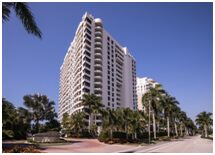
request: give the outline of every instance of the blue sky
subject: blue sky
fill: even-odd
[[[3,81],[3,88],[2,90],[3,96],[17,106],[23,106],[23,95],[39,92],[47,95],[50,99],[55,101],[57,110],[58,99],[59,79],[59,70],[71,41],[74,37],[75,31],[83,15],[86,11],[103,20],[105,29],[122,45],[127,47],[135,58],[137,63],[137,76],[142,77],[146,76],[152,78],[161,83],[164,87],[171,95],[175,96],[180,103],[180,107],[193,119],[200,112],[204,110],[212,112],[212,85],[213,81],[212,72],[213,55],[212,46],[212,31],[213,9],[212,3],[30,3],[29,5],[43,34],[43,39],[41,40],[31,35],[27,34],[19,20],[12,14],[9,22],[3,24],[3,52],[2,57],[3,65],[2,69]]]

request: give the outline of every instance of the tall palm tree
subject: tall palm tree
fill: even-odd
[[[213,121],[211,117],[212,115],[212,113],[208,112],[208,113],[205,111],[202,112],[197,115],[196,121],[195,119],[196,124],[203,128],[205,138],[206,137],[208,137],[208,129],[213,123]]]
[[[180,130],[180,136],[183,136],[183,127],[185,126],[185,122],[187,118],[187,116],[185,112],[184,111],[180,111],[179,114]]]
[[[192,119],[191,118],[187,118],[185,122],[185,124],[187,131],[187,135],[194,135],[196,130],[196,127]]]
[[[89,123],[88,124],[88,129],[90,133],[91,131],[91,126],[92,114],[96,112],[100,111],[100,109],[102,106],[101,102],[101,98],[97,96],[94,94],[84,94],[83,96],[82,103],[84,107],[85,105],[85,112],[87,112],[89,116],[89,120],[88,118]]]
[[[178,137],[178,128],[179,118],[180,116],[179,115],[181,110],[180,107],[178,107],[175,103],[172,108],[173,112],[172,114],[174,125],[176,137]]]
[[[178,104],[180,103],[173,97],[168,94],[167,93],[164,97],[164,100],[166,101],[163,102],[164,112],[166,118],[167,124],[167,136],[170,137],[170,119],[172,118],[174,111],[174,107]]]
[[[160,103],[163,92],[162,86],[161,85],[157,85],[154,87],[150,88],[150,89],[145,95],[144,93],[143,100],[142,98],[144,108],[148,109],[146,110],[148,111],[150,107],[149,116],[150,119],[150,112],[152,115],[153,127],[154,139],[156,139],[157,138],[156,133],[157,132],[156,129],[156,118],[160,117],[159,116],[160,110]]]
[[[42,38],[42,34],[36,23],[32,14],[27,3],[21,2],[3,2],[2,5],[2,16],[3,22],[5,22],[9,20],[11,11],[13,9],[15,11],[16,15],[21,21],[23,25],[27,32],[32,34],[41,39]]]

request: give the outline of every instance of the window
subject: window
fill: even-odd
[[[91,25],[92,21],[87,17],[86,16],[86,21],[90,23]]]

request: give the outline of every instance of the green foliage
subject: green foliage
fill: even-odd
[[[3,123],[2,130],[2,138],[5,139],[26,139],[28,133],[36,133],[40,131],[38,130],[45,131],[58,131],[60,130],[60,126],[59,122],[55,119],[56,115],[55,111],[54,110],[54,102],[49,102],[48,98],[46,96],[42,95],[37,95],[37,99],[36,99],[31,96],[25,96],[24,99],[25,103],[28,108],[26,109],[22,107],[17,108],[11,103],[4,98],[2,100],[2,125]],[[40,119],[41,120],[47,121],[46,122],[45,124],[39,124]],[[33,124],[31,124],[32,120],[37,122]]]
[[[17,145],[12,146],[14,147],[7,148],[3,147],[3,153],[39,153],[41,152],[36,149],[38,148],[32,145],[26,146],[25,147]]]
[[[71,114],[73,115],[68,115],[68,113],[64,113],[63,115],[62,124],[63,128],[62,130],[64,134],[65,135],[70,136],[81,137],[84,135],[82,134],[86,134],[87,137],[87,133],[85,132],[83,132],[86,127],[85,128],[85,123],[84,118],[85,120],[85,114],[82,112],[77,112],[75,113]]]
[[[107,142],[109,139],[109,133],[107,131],[103,131],[99,134],[98,139],[100,142]]]
[[[199,124],[199,129],[202,133],[203,134],[204,132],[204,137],[207,137],[208,135],[208,131],[210,131],[210,128],[213,124],[213,119],[211,118],[212,114],[212,113],[209,112],[208,114],[206,111],[204,111],[202,112],[197,115],[197,117],[195,121],[198,126]]]
[[[33,133],[38,133],[39,131],[40,121],[46,121],[44,120],[50,121],[54,120],[57,115],[54,108],[55,103],[54,102],[49,100],[47,96],[39,94],[36,94],[32,95],[26,95],[23,97],[24,103],[24,104],[27,108],[27,109],[30,113],[30,114],[32,117],[33,122],[34,120]]]

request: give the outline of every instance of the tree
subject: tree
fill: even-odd
[[[27,3],[21,2],[3,2],[2,5],[2,16],[3,22],[5,22],[9,20],[11,11],[13,9],[15,11],[16,15],[21,21],[23,25],[27,32],[32,34],[41,39],[42,38],[42,34],[36,23],[32,14]]]
[[[131,122],[132,110],[130,108],[127,108],[123,109],[123,116],[125,124],[123,125],[125,126],[126,140],[128,140],[128,131],[130,124],[131,126]]]
[[[3,123],[2,129],[2,133],[3,139],[7,139],[11,138],[16,139],[25,139],[27,135],[28,132],[30,132],[31,124],[30,125],[31,117],[26,109],[22,108],[15,109],[17,108],[10,102],[3,98],[2,101],[2,125]]]
[[[100,109],[102,106],[101,102],[101,98],[97,96],[94,94],[84,94],[83,96],[82,103],[85,108],[85,112],[87,112],[89,116],[88,122],[89,121],[88,125],[88,129],[91,134],[91,124],[92,114],[94,114],[100,112],[101,112]]]
[[[185,112],[184,111],[180,111],[179,114],[180,130],[180,136],[183,136],[183,127],[185,126],[185,122],[187,118],[187,116]]]
[[[176,105],[180,104],[179,103],[176,99],[177,98],[173,97],[166,93],[164,96],[163,109],[164,107],[164,114],[166,118],[167,124],[167,134],[169,138],[170,136],[170,119],[174,118],[173,117],[173,115]]]
[[[24,104],[27,108],[29,112],[32,116],[32,118],[35,124],[35,130],[34,132],[38,133],[39,131],[40,121],[48,120],[49,121],[54,119],[57,115],[54,108],[54,101],[50,101],[47,96],[40,94],[36,94],[32,95],[26,95],[23,97],[24,103]]]
[[[213,121],[211,117],[212,115],[212,113],[208,112],[208,113],[205,111],[202,112],[197,115],[196,121],[195,119],[196,124],[200,126],[203,130],[204,134],[204,137],[208,137],[208,129],[213,123]]]
[[[5,99],[6,98],[2,98],[2,133],[3,139],[12,138],[14,137],[14,121],[16,118],[16,110],[13,104]]]
[[[107,108],[107,109],[103,111],[103,115],[102,128],[105,130],[110,131],[110,139],[114,138],[113,137],[113,130],[115,127],[116,121],[117,123],[116,113],[115,111],[109,108]]]
[[[71,129],[70,120],[69,114],[68,113],[64,113],[63,116],[62,121],[62,125],[63,129],[65,132],[65,133],[67,137]]]
[[[84,127],[84,125],[85,121],[84,123],[85,115],[83,112],[77,112],[73,114],[72,113],[70,121],[71,125],[71,129],[74,130],[74,133],[79,134]]]
[[[157,138],[156,133],[156,118],[160,117],[159,116],[161,106],[160,108],[160,105],[161,99],[163,92],[162,86],[161,85],[157,85],[154,87],[150,88],[148,92],[145,94],[144,95],[142,99],[143,107],[148,111],[149,121],[150,119],[150,115],[152,114],[153,127],[154,139],[156,139]],[[149,133],[150,131],[150,121],[149,123]]]

